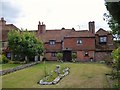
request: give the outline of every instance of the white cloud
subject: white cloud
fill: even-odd
[[[73,26],[76,30],[77,29],[79,28],[78,25],[80,25],[80,30],[81,29],[88,29],[88,22],[91,21],[95,21],[96,23],[96,29],[102,28],[106,29],[110,29],[109,28],[105,21],[103,21],[103,15],[106,11],[106,8],[104,4],[104,0],[9,0],[17,7],[18,4],[22,11],[21,13],[21,17],[17,18],[16,17],[17,21],[15,24],[17,26],[20,28],[20,27],[34,30],[37,29],[38,22],[39,20],[44,22],[46,25],[47,29],[60,29],[63,27],[68,28],[72,28]]]

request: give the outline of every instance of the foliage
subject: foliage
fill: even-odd
[[[108,11],[109,11],[108,14],[106,12],[104,15],[105,18],[103,19],[106,20],[108,22],[109,26],[112,30],[112,32],[114,36],[116,39],[120,39],[120,17],[119,19],[120,12],[120,8],[119,10],[120,6],[120,2],[106,2],[105,5]]]
[[[72,53],[72,61],[75,62],[76,57],[77,59],[77,54],[76,53]]]
[[[112,56],[114,60],[113,66],[115,67],[113,68],[112,77],[113,79],[117,79],[120,80],[120,47],[115,50],[112,52]],[[115,86],[117,87],[120,87],[120,83],[116,84]],[[116,68],[114,69],[114,68]],[[116,70],[115,70],[116,69]]]
[[[62,61],[63,55],[62,53],[57,53],[56,56],[59,61]]]
[[[6,59],[8,58],[4,55],[2,55],[2,58],[0,62],[1,63],[3,64],[8,63],[9,59]]]
[[[117,69],[120,70],[120,47],[118,48],[112,52],[112,56],[114,60],[114,64]]]
[[[105,4],[108,11],[109,11],[110,15],[112,15],[112,16],[114,19],[115,20],[120,24],[120,16],[119,18],[120,12],[120,8],[119,10],[120,6],[120,2],[106,2],[106,4]]]
[[[36,37],[34,34],[27,31],[21,31],[11,30],[8,34],[8,46],[10,49],[12,53],[16,55],[16,58],[18,58],[22,59],[26,57],[34,56],[42,54],[42,53],[44,50],[44,49],[42,41],[41,41],[37,38]]]

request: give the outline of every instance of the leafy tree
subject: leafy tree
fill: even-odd
[[[61,53],[57,53],[56,57],[57,57],[58,60],[62,62],[63,54]]]
[[[13,58],[14,54],[20,54],[20,48],[19,44],[20,46],[22,39],[21,41],[21,36],[19,31],[15,30],[11,30],[8,34],[8,46],[10,49],[11,53],[11,57],[12,61],[14,57]]]
[[[25,57],[26,61],[27,61],[29,57],[39,55],[43,53],[44,49],[42,41],[39,40],[34,34],[27,31],[20,31],[22,32],[14,30],[13,30],[9,32],[8,37],[8,45],[10,49],[13,54],[16,54],[17,58],[19,57],[20,60],[20,57]]]
[[[114,37],[115,35],[117,39],[115,40],[119,41],[120,37],[120,2],[105,2],[106,7],[109,12],[109,14],[104,14],[104,16],[105,16],[107,21],[109,25],[112,30],[112,32],[114,35]],[[114,64],[117,70],[117,72],[114,72],[113,75],[114,76],[116,76],[119,81],[118,82],[120,81],[120,44],[117,49],[112,52],[112,55],[114,60]],[[120,87],[120,83],[118,83],[117,82],[116,87]],[[114,69],[112,70],[114,71]]]
[[[108,22],[109,26],[112,30],[112,32],[114,36],[116,39],[117,40],[118,39],[119,41],[120,37],[120,15],[119,17],[120,13],[120,8],[119,10],[120,6],[120,2],[106,2],[105,5],[108,11],[109,11],[108,14],[106,12],[104,15],[105,18],[103,19],[106,20]]]

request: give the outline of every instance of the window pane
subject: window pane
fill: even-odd
[[[107,37],[100,37],[100,42],[107,42]]]
[[[51,55],[52,57],[56,57],[56,53],[54,52],[52,52]]]
[[[80,39],[78,39],[77,42],[77,44],[82,44],[82,40]]]
[[[51,45],[55,45],[55,40],[50,40],[49,43]]]

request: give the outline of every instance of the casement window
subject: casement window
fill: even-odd
[[[49,44],[51,45],[55,45],[55,40],[49,40]]]
[[[85,52],[85,56],[89,56],[89,54],[86,50]]]
[[[78,39],[77,42],[77,44],[82,44],[82,40],[80,39]]]
[[[99,39],[100,40],[99,43],[106,43],[107,41],[107,37],[105,36],[100,36]]]
[[[56,53],[54,52],[52,52],[51,55],[51,57],[56,57]]]

